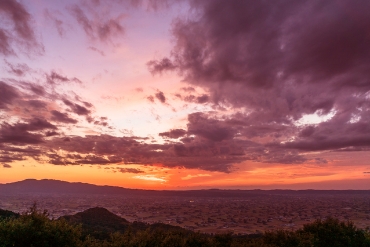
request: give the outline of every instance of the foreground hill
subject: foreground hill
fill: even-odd
[[[4,210],[0,209],[0,220],[2,219],[15,218],[19,217],[19,214],[13,212],[8,210]]]
[[[74,215],[69,215],[61,217],[61,219],[64,219],[70,223],[75,224],[81,224],[84,231],[85,235],[90,234],[100,239],[108,237],[110,233],[119,232],[123,233],[130,226],[130,222],[112,213],[104,208],[97,207],[95,208],[91,208],[82,212],[80,212]]]
[[[151,229],[176,230],[181,230],[188,231],[180,227],[159,223],[152,224],[148,224],[141,222],[135,222],[131,223],[125,219],[118,216],[112,213],[106,209],[99,207],[94,207],[96,208],[91,208],[73,215],[69,215],[60,217],[60,219],[63,219],[73,224],[81,224],[85,234],[89,234],[100,239],[103,239],[109,236],[110,233],[119,232],[123,233],[128,230],[135,232],[145,230]]]
[[[350,222],[341,222],[337,219],[329,218],[323,221],[319,220],[306,225],[301,229],[294,231],[286,231],[282,230],[267,232],[256,237],[244,236],[234,236],[230,233],[226,234],[208,235],[172,227],[166,229],[147,225],[146,229],[133,231],[131,224],[124,219],[117,216],[102,208],[93,208],[77,214],[57,219],[49,219],[46,211],[40,212],[33,206],[29,211],[16,218],[8,217],[0,220],[0,247],[7,247],[15,246],[20,247],[32,246],[43,247],[158,247],[298,247],[370,247],[370,235],[368,231],[358,229]]]
[[[31,179],[5,184],[0,184],[0,194],[35,194],[39,193],[62,194],[82,194],[86,195],[93,194],[118,195],[143,196],[172,196],[205,197],[245,197],[283,195],[298,195],[315,196],[320,195],[324,196],[329,195],[338,194],[365,194],[370,195],[370,190],[290,190],[221,190],[217,189],[199,190],[175,191],[158,191],[150,190],[130,189],[114,186],[102,186],[85,183],[74,182],[74,183],[56,180],[45,179],[41,180]]]

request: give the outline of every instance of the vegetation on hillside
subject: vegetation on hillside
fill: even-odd
[[[226,234],[210,235],[194,232],[177,227],[146,225],[142,223],[139,228],[135,228],[134,224],[130,225],[127,221],[119,217],[109,216],[110,212],[102,209],[88,211],[84,214],[78,214],[74,217],[55,219],[49,219],[48,211],[38,211],[34,205],[30,210],[20,215],[14,214],[7,210],[6,216],[0,218],[0,247],[68,247],[186,247],[273,247],[319,247],[323,246],[338,247],[370,247],[370,235],[368,231],[359,229],[351,222],[341,222],[337,219],[329,218],[325,220],[317,220],[296,231],[290,231],[280,230],[267,232],[258,236],[234,236],[230,233]],[[105,213],[107,218],[100,222],[102,215],[93,215],[98,212]],[[112,222],[120,222],[123,228],[114,228]]]

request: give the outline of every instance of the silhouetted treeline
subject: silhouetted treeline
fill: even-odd
[[[341,222],[337,219],[331,218],[316,221],[306,225],[301,229],[294,231],[279,230],[275,231],[270,231],[260,235],[235,236],[230,233],[226,234],[209,235],[163,224],[152,225],[141,223],[130,223],[102,208],[91,209],[73,216],[63,217],[59,219],[50,219],[47,211],[38,211],[35,205],[30,210],[20,215],[7,211],[0,210],[0,247],[52,247],[161,247],[289,247],[370,247],[370,231],[358,229],[352,222]]]

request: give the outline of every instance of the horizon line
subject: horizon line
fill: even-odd
[[[0,186],[5,185],[17,183],[31,180],[32,181],[51,181],[62,182],[72,184],[82,184],[95,186],[102,187],[112,187],[129,190],[153,191],[207,191],[211,190],[228,191],[370,191],[370,189],[311,189],[313,188],[308,189],[304,189],[278,188],[265,189],[263,188],[246,189],[234,188],[216,188],[182,189],[151,189],[131,188],[114,185],[110,185],[106,184],[102,185],[84,182],[72,182],[64,180],[44,178],[42,179],[31,178],[27,178],[27,179],[20,180],[12,182],[4,183],[0,183]],[[270,185],[265,185],[268,186]]]

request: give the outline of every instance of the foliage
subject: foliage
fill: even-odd
[[[123,231],[111,232],[111,228],[106,228],[111,222],[103,222],[104,227],[99,228],[103,231],[100,235],[99,239],[95,237],[97,228],[87,228],[83,229],[85,225],[76,225],[69,222],[64,219],[49,219],[47,211],[39,212],[34,204],[29,211],[17,217],[4,218],[0,220],[0,247],[6,247],[10,246],[21,247],[57,247],[61,246],[76,247],[284,247],[320,247],[324,246],[337,247],[370,247],[370,234],[368,231],[357,229],[352,222],[341,222],[337,219],[329,218],[325,220],[317,220],[314,222],[306,225],[301,229],[294,231],[279,230],[267,232],[259,236],[235,236],[231,233],[223,234],[210,235],[189,231],[178,227],[174,228],[158,225],[153,225],[144,229],[134,229],[129,226]],[[90,219],[89,223],[91,227],[92,223]],[[100,224],[97,220],[94,224]]]
[[[314,236],[314,246],[321,247],[328,246],[335,247],[346,246],[350,247],[365,246],[370,246],[370,239],[366,238],[366,234],[364,230],[357,229],[353,222],[348,221],[346,222],[341,222],[337,219],[331,218],[324,220],[317,220],[311,224],[304,225],[303,229],[298,232],[308,233]]]
[[[3,219],[11,218],[12,217],[16,218],[19,217],[19,214],[17,214],[11,211],[5,210],[1,210],[0,208],[0,220]]]
[[[52,247],[70,247],[79,246],[80,242],[80,228],[69,224],[64,220],[49,220],[47,211],[41,212],[37,211],[36,204],[30,208],[31,209],[17,218],[4,219],[0,221],[0,247],[6,247],[10,246],[21,247]]]
[[[281,230],[272,232],[268,232],[264,234],[264,242],[278,247],[294,247],[328,247],[326,246],[335,247],[365,247],[370,246],[370,240],[368,232],[356,228],[353,222],[341,222],[337,219],[329,218],[325,220],[319,219],[312,223],[304,225],[303,229],[300,229],[296,231],[285,231]]]

